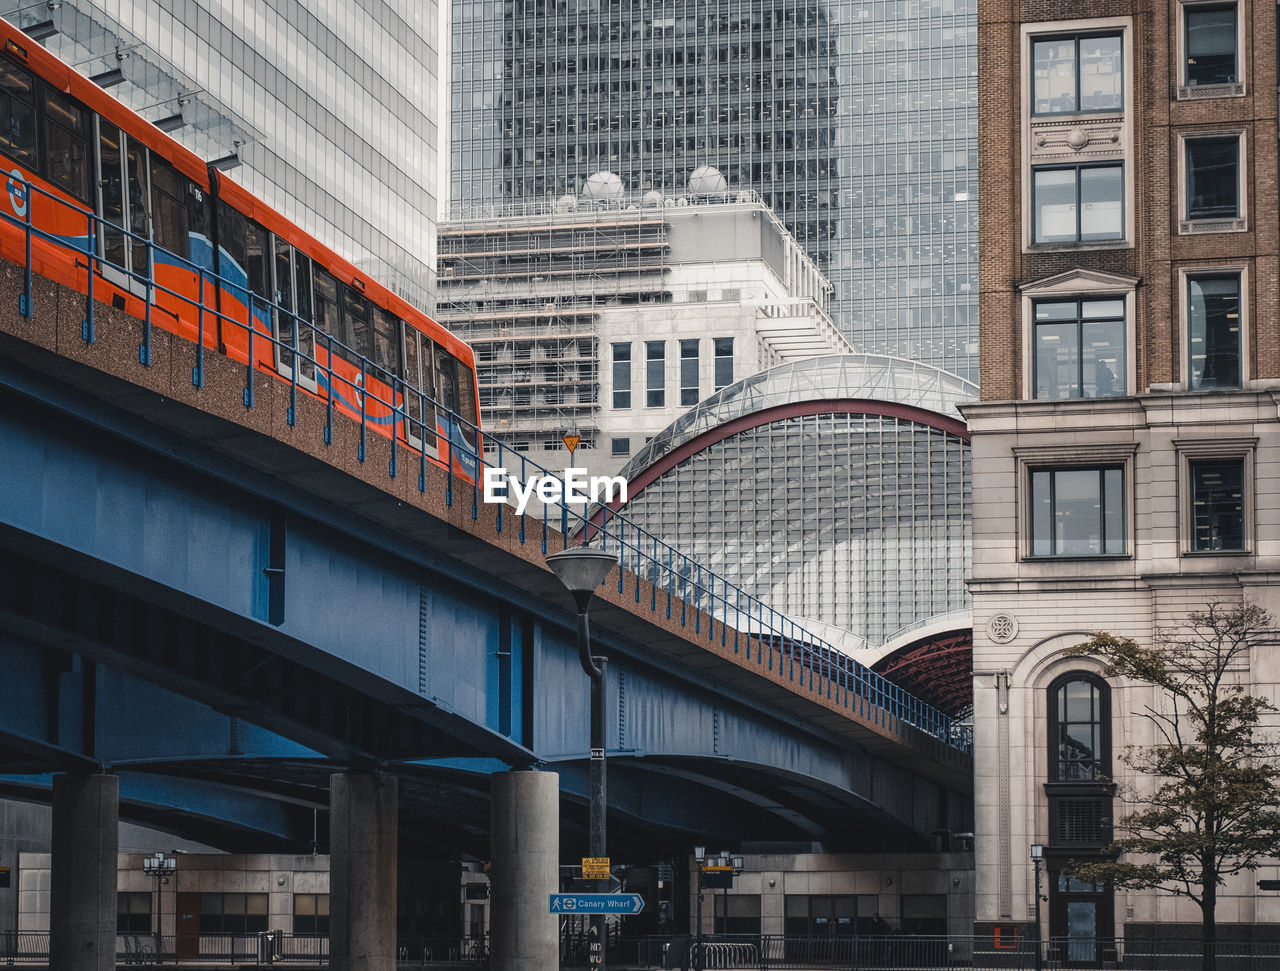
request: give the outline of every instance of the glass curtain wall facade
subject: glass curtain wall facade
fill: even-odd
[[[433,309],[438,182],[439,8],[436,0],[346,0],[233,2],[229,0],[66,0],[59,4],[0,0],[0,16],[23,28],[48,19],[55,30],[41,41],[50,51],[90,77],[118,69],[123,79],[109,85],[108,92],[207,160],[236,157],[225,174],[377,279],[423,309]]]
[[[624,507],[629,519],[788,616],[848,629],[876,646],[910,624],[970,606],[965,582],[970,566],[971,457],[954,404],[977,395],[976,387],[944,372],[905,360],[865,355],[823,357],[774,367],[730,386],[700,404],[652,440],[621,472],[633,482],[651,467],[662,472]],[[664,469],[664,458],[696,438],[708,443],[683,461]],[[714,432],[731,421],[740,431],[720,438]],[[779,417],[753,424],[749,417],[765,412]]]
[[[453,0],[451,214],[458,218],[499,203],[580,194],[588,175],[602,170],[618,174],[627,192],[659,191],[672,202],[695,191],[688,179],[699,166],[713,166],[726,176],[729,192],[748,188],[760,193],[834,284],[833,315],[855,346],[934,364],[974,380],[977,376],[976,8],[974,0],[822,0],[657,0],[643,5],[624,0]]]

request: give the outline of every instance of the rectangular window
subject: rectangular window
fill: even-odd
[[[761,932],[761,897],[757,894],[714,895],[715,905],[714,933],[720,934],[749,935],[758,936]]]
[[[734,382],[734,337],[714,338],[714,376],[715,390],[718,391]]]
[[[1240,274],[1231,274],[1188,278],[1188,341],[1190,384],[1191,389],[1239,387],[1241,383],[1241,309]]]
[[[911,935],[922,935],[942,938],[948,934],[947,894],[903,894],[900,899],[901,933]]]
[[[1041,399],[1123,396],[1126,392],[1126,350],[1125,301],[1121,296],[1095,299],[1036,301],[1033,306],[1034,377],[1035,397]]]
[[[399,319],[378,307],[372,306],[372,359],[374,364],[383,370],[384,374],[378,377],[385,382],[390,383],[390,376],[400,371],[399,350],[399,336],[402,325]]]
[[[1030,508],[1030,553],[1034,557],[1119,555],[1125,553],[1124,473],[1122,467],[1031,469]]]
[[[696,404],[699,399],[699,340],[680,340],[680,376],[681,382],[680,403],[683,407]]]
[[[51,182],[81,200],[88,200],[88,134],[90,125],[88,113],[76,102],[47,85],[45,89],[44,120],[44,138],[45,174]]]
[[[268,930],[268,893],[200,893],[199,933],[204,934],[250,934]]]
[[[30,74],[4,58],[0,58],[0,151],[34,172],[36,165],[37,132],[36,127],[35,82]]]
[[[1185,83],[1188,87],[1195,86],[1235,83],[1239,77],[1237,66],[1237,4],[1188,5],[1184,9],[1185,41]]]
[[[631,408],[631,342],[623,342],[612,344],[613,364],[613,408],[618,409]]]
[[[313,935],[328,936],[330,927],[329,912],[330,894],[294,894],[293,934],[298,935]]]
[[[630,441],[629,437],[615,437],[611,439],[611,455],[614,457],[627,457],[630,453]]]
[[[154,155],[151,160],[151,181],[154,240],[159,247],[184,258],[188,257],[190,248],[187,222],[189,211],[187,203],[188,191],[192,184],[168,164]]]
[[[146,934],[152,932],[151,892],[117,892],[117,933]]]
[[[1123,163],[1038,167],[1032,170],[1033,242],[1038,243],[1081,242],[1124,239],[1123,200]]]
[[[1037,115],[1118,111],[1123,109],[1123,50],[1121,34],[1104,34],[1033,40],[1032,46],[1033,78],[1033,113]]]
[[[1190,220],[1205,219],[1237,218],[1241,217],[1239,168],[1240,136],[1232,135],[1223,137],[1186,139],[1185,143],[1186,185],[1186,218]]]
[[[342,353],[342,349],[335,346],[335,351],[358,366],[360,357],[368,357],[371,349],[370,330],[370,305],[366,297],[351,287],[339,285],[342,299],[342,310],[340,330],[338,336],[348,353]]]
[[[1244,461],[1240,459],[1214,460],[1190,462],[1191,551],[1237,551],[1245,549],[1244,493]]]
[[[646,346],[646,407],[665,407],[665,341],[647,341]]]
[[[889,927],[878,915],[878,896],[874,894],[858,895],[785,895],[784,900],[784,931],[787,936],[806,937],[849,937],[858,934],[880,935],[889,933]]]

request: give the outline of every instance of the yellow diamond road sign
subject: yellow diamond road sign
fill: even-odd
[[[582,878],[587,879],[608,879],[610,875],[610,858],[582,858]]]

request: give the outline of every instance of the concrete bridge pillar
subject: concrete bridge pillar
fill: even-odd
[[[330,968],[334,971],[396,971],[396,927],[398,791],[396,778],[369,772],[334,773],[330,778]]]
[[[559,966],[559,921],[549,911],[549,895],[559,890],[559,779],[555,772],[513,771],[493,776],[491,791],[491,857],[490,966],[493,971],[556,971]]]
[[[52,791],[52,839],[50,921],[50,971],[116,971],[116,914],[119,783],[117,775],[62,774],[54,777]]]

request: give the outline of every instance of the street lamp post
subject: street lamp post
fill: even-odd
[[[702,932],[702,906],[705,887],[718,888],[724,890],[723,904],[727,923],[727,891],[732,885],[734,877],[742,873],[744,866],[744,859],[740,856],[731,856],[727,850],[721,852],[717,858],[707,859],[705,846],[695,846],[694,853],[697,870],[697,891],[696,902],[695,935],[692,964],[694,971],[703,971],[705,963],[703,951]]]
[[[1032,844],[1030,848],[1030,857],[1033,863],[1034,873],[1034,895],[1035,945],[1035,971],[1041,971],[1042,967],[1041,896],[1041,867],[1043,860],[1044,848],[1043,844]]]
[[[589,604],[597,588],[617,563],[616,554],[580,546],[549,555],[546,559],[548,565],[573,597],[577,613],[577,644],[581,666],[591,681],[590,706],[590,788],[589,855],[596,859],[606,857],[606,826],[605,689],[605,658],[591,656],[588,617]],[[606,926],[604,915],[592,915],[589,937],[589,967],[605,969]],[[596,889],[608,891],[608,880]]]
[[[704,884],[705,846],[696,846],[694,852],[697,871],[697,886],[694,951],[693,971],[702,971],[702,911]]]
[[[156,911],[155,930],[157,958],[163,960],[162,894],[162,886],[176,871],[176,857],[167,857],[161,852],[157,852],[152,856],[144,859],[143,864],[144,873],[155,878],[156,882]]]

